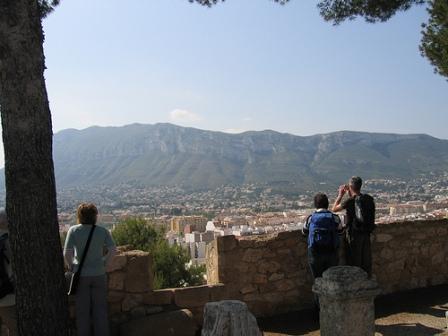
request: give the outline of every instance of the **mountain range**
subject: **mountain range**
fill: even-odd
[[[299,136],[267,130],[233,134],[195,129],[166,124],[145,125],[141,124],[132,124],[121,127],[92,127],[82,130],[69,129],[58,132],[54,137],[54,159],[57,184],[58,188],[78,186],[113,185],[121,183],[132,183],[149,186],[176,185],[197,189],[207,189],[225,185],[238,185],[250,183],[291,186],[303,190],[313,188],[322,183],[333,185],[346,181],[351,175],[359,175],[365,178],[395,178],[408,179],[417,177],[422,174],[439,173],[448,170],[448,141],[421,134],[401,135],[345,131],[307,136]]]

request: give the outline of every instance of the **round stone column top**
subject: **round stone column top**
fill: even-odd
[[[248,311],[247,305],[244,302],[236,300],[221,300],[223,301],[211,302],[206,303],[206,309],[219,309],[220,311],[229,312],[237,312]]]
[[[332,297],[336,299],[345,299],[367,297],[373,297],[379,294],[380,290],[375,279],[369,279],[367,273],[358,267],[350,266],[336,266],[330,268],[324,272],[322,278],[317,278],[313,286],[313,291],[321,296]]]
[[[336,266],[328,269],[323,273],[323,278],[329,281],[346,283],[347,282],[351,282],[361,280],[366,280],[368,276],[366,272],[359,267],[347,266]]]

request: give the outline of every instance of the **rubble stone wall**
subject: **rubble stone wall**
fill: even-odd
[[[448,283],[448,220],[402,222],[380,225],[372,237],[373,271],[384,293],[388,293]]]
[[[119,335],[119,326],[131,320],[142,318],[146,316],[181,309],[190,309],[198,325],[202,323],[204,305],[208,302],[229,299],[241,300],[246,302],[251,312],[257,316],[267,316],[289,311],[312,307],[313,297],[311,290],[312,280],[307,261],[307,248],[306,239],[299,231],[258,236],[242,237],[229,236],[219,237],[207,246],[207,272],[208,284],[202,286],[153,290],[153,262],[151,254],[140,251],[127,251],[123,249],[114,257],[108,269],[108,295],[110,319],[112,324],[113,335]],[[448,283],[448,220],[436,220],[395,223],[380,225],[372,235],[373,269],[383,294],[410,289]],[[340,263],[345,264],[345,245],[341,244]],[[74,318],[73,297],[71,311]]]
[[[229,298],[243,300],[248,304],[250,310],[257,316],[264,316],[312,306],[313,296],[311,291],[312,281],[307,261],[307,251],[306,238],[297,232],[284,232],[261,236],[239,237],[230,236],[218,237],[208,248],[207,254],[208,278],[209,284],[224,284],[225,292]],[[403,222],[379,225],[371,237],[373,257],[373,272],[376,276],[383,294],[410,289],[448,283],[448,220],[434,220],[430,221],[421,221]],[[343,241],[340,251],[340,264],[345,264],[345,245]]]
[[[238,239],[234,236],[219,237],[209,245],[207,258],[209,263],[217,266],[217,270],[207,270],[209,284],[220,283],[224,284],[227,294],[233,299],[241,300],[247,303],[250,311],[257,316],[270,315],[287,311],[309,307],[313,301],[313,296],[311,290],[312,280],[307,261],[307,250],[306,239],[297,231],[257,236],[252,236]]]

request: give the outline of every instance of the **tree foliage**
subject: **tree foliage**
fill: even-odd
[[[39,6],[40,7],[41,17],[45,17],[46,16],[51,12],[52,12],[55,7],[60,4],[60,0],[38,0]]]
[[[205,266],[186,266],[190,259],[186,250],[179,245],[175,244],[170,246],[164,238],[165,234],[164,230],[156,228],[152,223],[142,218],[129,218],[119,223],[112,231],[112,235],[117,245],[130,245],[135,249],[149,252],[153,255],[154,261],[154,275],[155,273],[154,286],[156,289],[172,287],[179,287],[199,285],[204,283]]]
[[[217,4],[219,2],[223,2],[226,0],[190,0],[188,1],[194,3],[198,3],[198,4],[210,7],[213,5]],[[271,0],[278,3],[283,4],[287,3],[290,0]]]
[[[142,218],[129,218],[120,222],[112,231],[112,237],[117,245],[131,245],[135,249],[144,251],[153,252],[155,246],[157,242],[163,239],[163,232],[154,228],[156,227]]]
[[[321,15],[326,21],[333,21],[336,25],[347,19],[352,20],[359,16],[364,17],[367,22],[383,22],[389,19],[399,11],[405,11],[409,9],[414,5],[420,5],[425,3],[425,0],[323,0],[318,3],[318,7]]]
[[[429,18],[428,24],[423,24],[422,41],[420,48],[422,55],[429,59],[430,63],[435,67],[435,72],[448,78],[448,0],[431,0],[428,8]]]

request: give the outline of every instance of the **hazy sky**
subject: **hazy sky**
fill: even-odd
[[[302,135],[342,130],[405,133],[425,133],[442,138],[448,138],[448,82],[434,73],[427,60],[419,55],[420,26],[427,18],[424,6],[401,13],[387,23],[371,25],[359,19],[336,27],[320,19],[315,1],[293,0],[283,7],[268,0],[228,0],[210,9],[182,0],[123,1],[109,0],[63,0],[60,6],[44,21],[46,65],[46,77],[55,132],[67,128],[84,128],[94,125],[122,125],[136,122],[143,123],[171,122],[176,124],[214,130],[231,131],[272,129]]]

